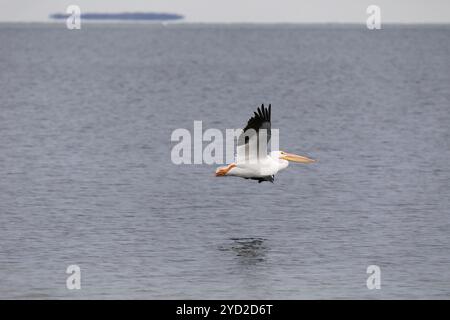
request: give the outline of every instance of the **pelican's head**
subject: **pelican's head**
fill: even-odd
[[[270,153],[271,157],[272,157],[278,160],[290,161],[300,163],[312,163],[317,161],[306,157],[293,154],[282,151],[273,151]]]

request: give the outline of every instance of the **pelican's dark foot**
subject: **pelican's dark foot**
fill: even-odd
[[[260,183],[264,181],[268,181],[272,183],[274,183],[274,175],[270,176],[268,176],[260,178],[255,178],[253,179],[258,180],[258,183]]]

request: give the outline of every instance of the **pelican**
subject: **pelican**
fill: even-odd
[[[300,163],[312,163],[316,160],[282,151],[271,151],[268,155],[267,150],[267,145],[270,140],[271,134],[271,103],[266,109],[263,103],[249,120],[238,140],[237,153],[235,158],[235,162],[223,167],[216,168],[216,176],[234,176],[256,180],[260,183],[264,181],[269,181],[273,183],[275,174],[288,167],[290,161]],[[257,152],[247,152],[250,150],[257,150]]]

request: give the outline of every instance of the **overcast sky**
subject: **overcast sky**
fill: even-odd
[[[374,4],[380,6],[382,22],[415,23],[450,23],[450,0],[308,0],[67,0],[0,0],[0,21],[47,21],[50,13],[60,12],[64,13],[67,6],[71,4],[77,4],[81,9],[82,13],[93,12],[134,12],[138,11],[153,12],[165,12],[176,13],[184,15],[186,21],[193,22],[316,22],[342,22],[365,23],[367,16],[366,11],[367,5]]]

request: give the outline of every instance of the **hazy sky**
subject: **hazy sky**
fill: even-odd
[[[75,4],[79,6],[82,12],[128,12],[145,11],[177,13],[184,15],[189,22],[342,22],[365,23],[367,16],[366,11],[367,5],[374,4],[380,6],[382,22],[419,23],[450,23],[450,0],[291,0],[119,0],[0,0],[0,21],[47,21],[49,13],[64,12],[68,5]]]

